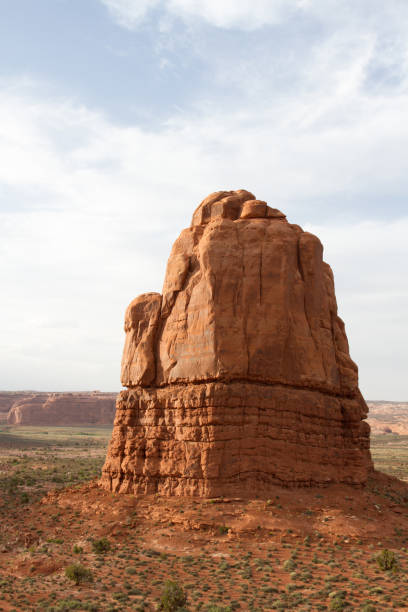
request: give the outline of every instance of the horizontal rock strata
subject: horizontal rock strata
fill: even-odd
[[[246,494],[267,494],[269,484],[280,484],[297,486],[314,485],[340,481],[360,485],[367,477],[368,425],[362,421],[361,405],[356,399],[340,398],[324,393],[275,385],[233,382],[228,384],[218,383],[197,384],[192,386],[178,385],[155,390],[139,388],[122,391],[118,399],[114,436],[105,466],[103,481],[110,490],[125,493],[150,493],[210,496]]]

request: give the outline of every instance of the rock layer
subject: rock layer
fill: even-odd
[[[28,392],[10,391],[12,392],[6,391],[0,391],[0,413],[7,414],[10,409],[15,402],[27,396]]]
[[[103,472],[102,484],[112,491],[202,495],[266,493],[270,484],[303,485],[333,482],[364,483],[372,466],[369,450],[369,427],[364,421],[368,409],[358,389],[358,370],[350,356],[343,321],[338,317],[332,270],[323,260],[323,248],[317,237],[286,221],[285,215],[246,191],[212,193],[195,211],[191,226],[176,240],[169,259],[162,294],[150,293],[138,297],[129,305],[125,319],[126,340],[122,363],[122,384],[130,389],[118,397],[114,431]]]

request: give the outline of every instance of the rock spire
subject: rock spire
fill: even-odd
[[[343,321],[338,317],[332,269],[323,260],[323,246],[317,237],[288,222],[285,215],[245,190],[216,192],[207,197],[194,212],[190,228],[183,230],[174,245],[168,263],[162,293],[145,293],[131,302],[125,316],[126,337],[122,363],[122,384],[127,388],[118,395],[115,424],[101,480],[103,487],[115,492],[210,496],[229,495],[267,495],[270,485],[303,486],[333,483],[364,484],[372,467],[369,446],[369,427],[366,422],[367,406],[358,388],[358,370],[350,355]]]

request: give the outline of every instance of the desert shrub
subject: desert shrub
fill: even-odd
[[[278,591],[278,589],[276,587],[272,586],[266,586],[261,590],[266,593],[277,593]]]
[[[183,609],[187,601],[187,597],[182,587],[177,583],[171,580],[167,580],[164,587],[163,593],[161,597],[159,606],[159,610],[163,610],[167,612],[176,612]]]
[[[337,596],[332,599],[331,599],[329,606],[329,610],[334,611],[339,611],[343,610],[346,606],[347,605],[344,600],[343,598]]]
[[[371,594],[383,594],[384,592],[382,587],[376,586],[371,588],[370,587],[369,592]]]
[[[366,604],[365,603],[361,609],[362,612],[376,612],[376,610],[375,606],[369,603]]]
[[[220,525],[219,527],[218,525],[218,531],[220,535],[224,535],[228,533],[229,529],[230,528],[224,525]]]
[[[229,606],[225,607],[216,605],[211,605],[211,606],[207,608],[207,612],[231,612],[231,607]]]
[[[77,586],[84,582],[92,582],[93,580],[92,574],[90,570],[79,564],[71,564],[66,568],[65,573],[66,577],[70,580],[74,582],[76,586]]]
[[[77,600],[70,599],[68,600],[61,600],[47,609],[47,612],[67,612],[71,610],[77,610],[82,608],[81,602]]]
[[[297,567],[296,564],[293,559],[289,558],[291,559],[286,560],[283,565],[283,569],[284,569],[288,571],[292,571],[293,570]]]
[[[385,571],[396,570],[398,565],[397,558],[394,552],[387,549],[384,549],[376,558],[377,562],[381,570]]]
[[[347,607],[347,603],[345,601],[346,591],[342,590],[337,591],[332,591],[329,595],[330,602],[329,605],[329,610],[338,611],[342,610]]]
[[[92,547],[94,552],[98,554],[104,554],[110,550],[111,549],[111,545],[109,541],[106,537],[100,538],[102,539],[92,541]]]
[[[83,548],[80,546],[76,544],[73,547],[73,553],[75,554],[79,554],[83,552]]]
[[[83,604],[81,601],[74,599],[64,599],[66,600],[61,600],[47,609],[47,612],[67,612],[71,610],[84,610]]]

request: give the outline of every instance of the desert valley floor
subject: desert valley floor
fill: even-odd
[[[113,495],[99,488],[97,482],[112,427],[15,427],[3,425],[0,432],[0,611],[123,610],[156,610],[167,579],[177,582],[188,596],[184,610],[343,610],[408,610],[408,485],[402,481],[408,481],[408,436],[393,434],[374,435],[371,443],[376,472],[365,489],[343,486],[297,489],[276,488],[270,499],[196,499]],[[78,564],[89,570],[87,579],[78,585],[68,579],[64,571],[70,564]],[[381,568],[385,549],[391,551],[388,571]]]

